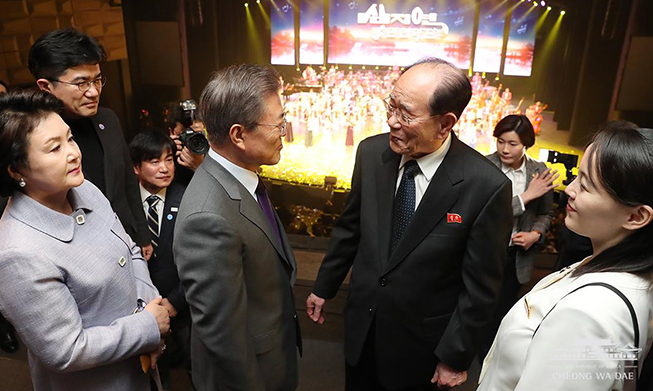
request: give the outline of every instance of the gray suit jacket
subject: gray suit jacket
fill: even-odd
[[[174,233],[173,253],[192,316],[191,349],[193,382],[199,391],[277,391],[294,390],[297,385],[297,347],[300,340],[292,291],[292,285],[296,277],[296,263],[284,231],[277,217],[282,239],[281,244],[257,202],[238,180],[212,158],[207,157],[194,175],[182,199]]]
[[[126,233],[107,200],[93,184],[86,180],[81,186],[70,190],[69,197],[74,211],[71,217],[54,211],[19,192],[12,196],[0,224],[0,311],[14,326],[28,350],[31,374],[35,390],[57,391],[82,390],[86,391],[149,390],[149,377],[139,372],[139,354],[156,349],[160,338],[155,316],[145,311],[133,315],[139,297],[147,301],[153,299],[158,293],[150,281],[147,267],[138,248]]]
[[[530,281],[534,263],[535,256],[546,242],[546,235],[549,229],[553,216],[553,190],[525,205],[525,209],[523,212],[517,195],[513,195],[512,201],[513,213],[513,217],[519,217],[518,224],[518,231],[530,232],[536,230],[542,233],[540,240],[527,251],[518,246],[516,257],[516,268],[518,281],[522,284]],[[547,167],[544,163],[535,160],[526,155],[526,181],[525,188],[527,189],[534,175],[546,171]],[[501,168],[501,162],[497,152],[486,157],[499,168]]]

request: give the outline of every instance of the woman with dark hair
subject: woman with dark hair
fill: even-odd
[[[582,261],[544,278],[510,310],[503,320],[482,368],[479,390],[634,390],[640,364],[648,352],[653,338],[653,214],[653,130],[638,128],[632,124],[621,121],[606,124],[595,136],[581,162],[578,176],[566,189],[569,199],[565,223],[572,231],[591,238],[594,253]]]
[[[527,117],[523,115],[508,115],[497,124],[493,134],[496,139],[497,151],[487,157],[512,181],[513,197],[512,201],[513,217],[513,228],[511,238],[507,246],[507,252],[504,275],[498,306],[493,319],[486,329],[486,333],[479,354],[481,361],[489,349],[501,321],[517,300],[522,285],[530,281],[536,255],[546,242],[546,236],[553,217],[553,195],[554,181],[558,178],[557,171],[548,169],[546,165],[533,159],[526,155],[526,150],[535,144],[535,136],[533,128]]]
[[[11,196],[0,223],[0,311],[15,327],[28,352],[34,390],[125,390],[142,391],[149,390],[149,379],[140,368],[139,354],[151,352],[150,357],[155,363],[162,347],[161,338],[169,329],[168,313],[150,280],[146,264],[139,249],[126,233],[107,200],[95,186],[84,179],[81,163],[81,154],[68,126],[59,115],[62,109],[62,102],[47,92],[23,91],[0,96],[0,196]]]

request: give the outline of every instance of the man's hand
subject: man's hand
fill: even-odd
[[[153,253],[153,246],[150,242],[150,244],[142,246],[141,247],[141,252],[143,257],[147,262],[150,259]]]
[[[531,180],[527,189],[521,196],[523,203],[528,204],[529,202],[538,198],[555,188],[554,182],[558,179],[559,175],[557,170],[548,169],[540,174],[536,173]]]
[[[310,319],[319,324],[323,324],[325,320],[323,309],[326,302],[326,300],[317,296],[312,292],[306,300],[307,313]]]
[[[177,161],[180,165],[188,168],[195,172],[196,170],[203,161],[205,157],[204,155],[197,155],[192,153],[187,147],[183,146],[177,135],[171,135],[170,137],[173,139],[177,147],[176,158],[177,156]]]
[[[177,316],[178,313],[174,306],[171,303],[167,298],[163,298],[160,305],[167,309],[170,318]]]
[[[532,231],[530,232],[522,232],[515,233],[512,237],[513,245],[520,246],[525,250],[529,250],[531,246],[538,242],[540,238],[540,233]]]
[[[150,365],[151,369],[155,369],[158,360],[161,356],[165,350],[166,348],[165,339],[161,338],[158,349],[152,352],[150,352],[150,361],[151,361]]]
[[[447,390],[454,387],[458,386],[464,383],[467,379],[467,371],[463,371],[459,372],[445,364],[441,362],[437,364],[431,383],[437,384],[437,388],[441,390]]]

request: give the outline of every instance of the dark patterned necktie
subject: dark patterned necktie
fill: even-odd
[[[412,217],[415,211],[416,197],[416,190],[414,176],[421,171],[415,160],[411,160],[404,164],[404,170],[402,178],[394,200],[391,243],[390,253],[392,253],[400,240]]]
[[[259,176],[257,187],[255,193],[257,196],[257,200],[269,223],[271,227],[275,233],[279,244],[282,244],[279,228],[275,216],[273,207],[269,199],[267,191],[262,181]]]
[[[159,196],[155,195],[150,195],[145,199],[149,206],[147,215],[147,219],[148,227],[152,235],[151,241],[155,252],[158,246],[159,230],[159,215],[157,209],[157,205],[161,200]]]

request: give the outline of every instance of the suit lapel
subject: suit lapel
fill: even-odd
[[[399,166],[401,159],[401,155],[396,154],[388,147],[381,156],[382,162],[381,166],[376,169],[376,180],[378,185],[377,194],[379,195],[377,209],[378,222],[379,248],[380,259],[383,265],[388,265],[389,250],[391,239],[392,223],[393,203]]]
[[[100,129],[99,117],[100,113],[99,109],[97,115],[90,117],[93,127],[93,128],[97,135],[103,150],[103,154],[105,185],[105,189],[107,194],[107,198],[111,200],[113,195],[114,188],[113,187],[115,180],[114,175],[117,173],[108,168],[113,166],[111,160],[116,158],[114,156],[110,156],[108,145],[111,143],[110,136],[104,129]]]
[[[288,265],[292,266],[281,243],[276,239],[276,235],[266,218],[258,203],[238,180],[215,160],[209,157],[202,164],[209,173],[217,179],[227,192],[231,199],[240,201],[240,214],[251,222],[264,233],[279,255]],[[284,229],[280,224],[280,232]],[[279,223],[278,217],[276,217],[278,225]],[[285,239],[285,235],[281,237]]]
[[[433,229],[435,225],[444,221],[443,217],[450,209],[458,199],[458,191],[455,185],[464,179],[463,164],[458,157],[461,148],[459,141],[452,135],[452,143],[447,155],[433,177],[415,213],[388,262],[386,272],[390,271],[407,257],[424,239]]]
[[[173,183],[166,191],[166,199],[164,205],[163,213],[159,237],[159,243],[171,243],[172,238],[174,222],[176,218],[178,210],[172,210],[173,207],[178,208],[180,204],[183,193],[182,189]]]

